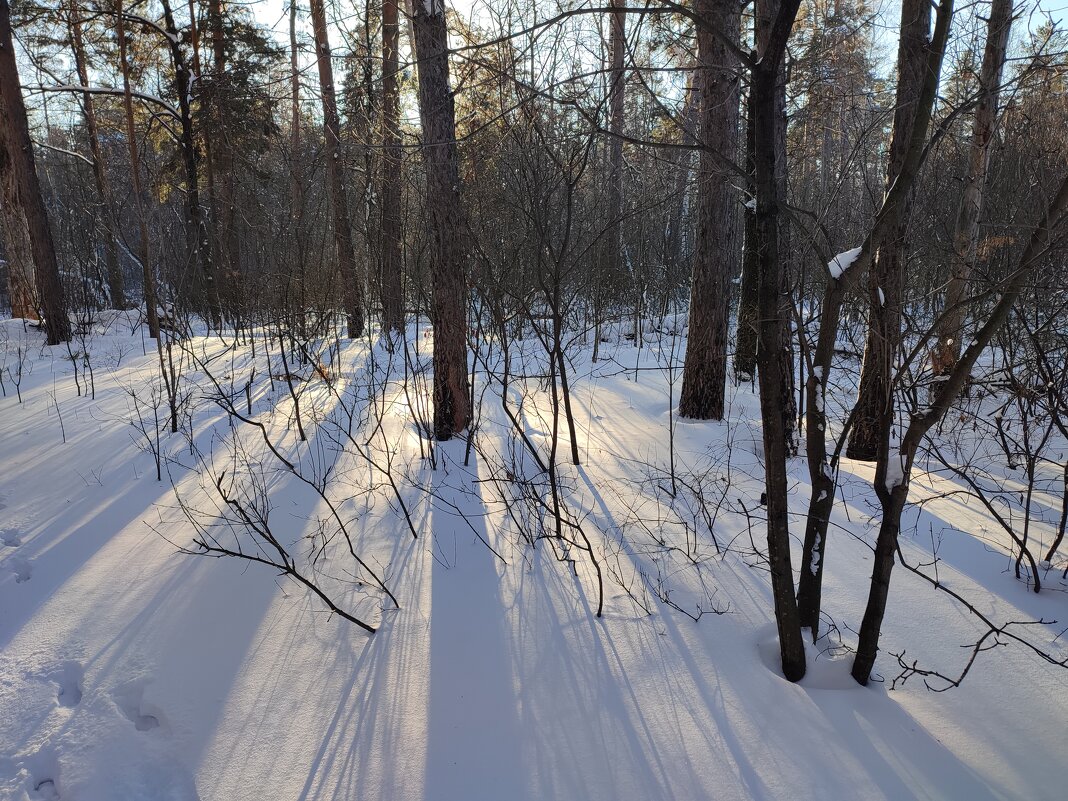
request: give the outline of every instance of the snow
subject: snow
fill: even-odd
[[[154,344],[120,321],[87,342],[95,367],[96,399],[77,395],[67,352],[16,321],[0,321],[0,363],[9,371],[22,356],[21,405],[8,380],[0,416],[0,799],[243,801],[266,799],[531,799],[1060,798],[1064,781],[1055,770],[1068,707],[1063,671],[1009,647],[984,653],[960,690],[931,695],[917,679],[891,692],[888,682],[861,689],[848,675],[865,597],[875,530],[871,466],[843,461],[839,503],[813,566],[824,564],[824,609],[844,635],[807,643],[808,673],[798,685],[781,678],[768,575],[750,546],[749,509],[758,546],[762,459],[758,401],[751,386],[730,387],[729,424],[689,422],[675,434],[679,475],[729,489],[712,529],[728,554],[717,555],[705,527],[694,544],[677,532],[692,496],[654,497],[649,475],[665,477],[670,410],[667,361],[684,316],[650,334],[639,355],[630,344],[605,342],[598,365],[577,353],[572,382],[583,466],[560,465],[568,501],[588,531],[606,572],[605,615],[595,619],[592,568],[581,552],[559,561],[548,539],[525,545],[495,489],[511,442],[498,397],[488,395],[470,465],[461,440],[439,446],[437,470],[423,462],[410,402],[396,382],[382,386],[383,425],[420,539],[414,540],[388,491],[368,488],[368,465],[354,458],[337,462],[337,497],[360,549],[387,575],[400,609],[367,588],[329,578],[352,566],[332,556],[321,572],[343,601],[379,627],[372,636],[329,614],[311,593],[260,565],[180,555],[194,533],[175,497],[202,504],[210,487],[204,471],[227,465],[232,433],[201,368],[187,365],[183,380],[192,393],[192,436],[163,434],[164,482],[132,421],[159,387]],[[900,546],[911,561],[931,560],[928,530],[942,532],[939,575],[999,620],[1063,617],[1063,592],[1032,594],[1002,571],[1008,547],[980,529],[985,513],[950,493],[955,484],[926,473],[912,482],[924,505],[910,508]],[[944,596],[900,568],[895,574],[876,674],[889,679],[899,672],[892,651],[953,671],[976,636],[974,623]],[[312,470],[333,445],[325,427],[300,446],[285,382],[273,388],[261,362],[253,409],[301,469]],[[276,531],[298,543],[330,515],[323,501],[256,452],[270,488]],[[530,432],[553,430],[540,380],[513,384],[510,397]],[[226,353],[216,339],[194,338],[226,384],[240,390],[252,358],[246,350]],[[345,344],[342,387],[356,388],[387,359],[363,342]],[[321,382],[306,381],[301,405],[323,427],[339,409]],[[810,484],[804,460],[790,461],[791,512],[802,522]],[[536,339],[515,343],[537,375]],[[709,612],[696,621],[655,597],[661,591],[683,610]],[[429,356],[413,325],[409,344]]]
[[[840,279],[846,270],[850,268],[856,260],[862,251],[862,247],[856,247],[838,254],[827,265],[828,271],[832,279]]]
[[[905,480],[904,465],[905,459],[903,455],[899,452],[892,450],[888,458],[885,479],[885,487],[888,492],[892,492],[895,488],[904,484]]]

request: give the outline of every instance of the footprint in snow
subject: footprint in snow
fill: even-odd
[[[16,583],[23,583],[29,581],[32,575],[32,563],[27,559],[17,555],[13,555],[6,560],[5,565],[7,569],[14,573]]]
[[[159,709],[145,702],[144,697],[144,685],[137,683],[132,683],[118,689],[113,693],[113,699],[117,706],[134,725],[138,731],[146,732],[158,728],[166,722],[164,717]]]
[[[0,530],[0,542],[9,547],[17,547],[21,545],[21,539],[17,531],[13,529]]]
[[[57,701],[59,705],[68,708],[73,708],[81,702],[83,691],[84,671],[81,663],[70,661],[64,663],[46,677],[58,686],[57,695]]]
[[[56,801],[61,798],[58,787],[59,781],[59,769],[58,756],[53,749],[46,747],[40,751],[23,759],[22,768],[26,771],[27,777],[25,787],[28,797],[33,801]]]
[[[60,797],[55,785],[55,781],[49,778],[45,778],[38,781],[35,780],[33,790],[35,794],[35,798],[41,801],[58,801]]]

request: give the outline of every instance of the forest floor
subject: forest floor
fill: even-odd
[[[19,321],[0,322],[0,794],[2,799],[223,801],[401,799],[718,799],[1064,798],[1063,746],[1068,712],[1068,673],[1014,642],[981,653],[961,687],[932,693],[918,675],[901,684],[899,659],[956,676],[987,629],[956,601],[900,566],[895,570],[876,679],[863,689],[848,674],[867,591],[877,517],[871,466],[845,461],[825,559],[825,636],[809,648],[808,675],[796,685],[781,678],[762,541],[760,423],[753,385],[732,386],[726,423],[674,420],[683,338],[651,334],[642,350],[625,340],[606,344],[596,365],[581,348],[570,379],[582,466],[560,466],[560,489],[575,546],[561,548],[545,511],[552,507],[503,411],[500,388],[483,369],[501,363],[490,342],[475,382],[481,410],[472,454],[462,438],[439,446],[432,467],[416,419],[425,411],[429,332],[411,328],[407,369],[367,342],[346,343],[328,384],[306,367],[296,389],[308,442],[299,442],[293,398],[277,353],[200,336],[175,349],[183,398],[180,433],[170,434],[155,345],[122,317],[103,317],[73,346],[48,347]],[[916,475],[901,540],[902,554],[996,622],[1068,620],[1068,587],[1055,560],[1038,595],[1012,572],[1012,548],[988,514],[945,470]],[[199,535],[255,549],[250,528],[236,525],[219,488],[269,514],[271,529],[339,606],[379,629],[372,635],[332,613],[309,589],[260,563],[185,554]],[[544,383],[514,381],[507,394],[531,444],[547,455],[553,428]],[[1031,538],[1044,556],[1060,508],[1059,471],[1042,466]],[[803,456],[790,461],[796,571],[809,485]],[[1063,621],[1012,629],[1063,659]],[[959,454],[996,463],[968,431],[964,416],[946,436]],[[349,557],[343,535],[397,599],[395,605]],[[537,374],[537,342],[527,338],[512,356]],[[605,611],[599,619],[596,574],[583,534],[602,573]],[[843,385],[832,399],[838,419],[854,389]],[[1011,495],[1020,476],[1005,470],[1000,487]],[[566,426],[561,430],[559,462],[570,456]],[[224,412],[222,398],[261,428]]]

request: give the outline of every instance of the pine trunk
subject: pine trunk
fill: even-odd
[[[362,282],[356,262],[343,174],[343,157],[340,133],[340,127],[324,4],[324,0],[311,0],[310,4],[323,110],[327,176],[333,208],[333,227],[335,248],[341,275],[349,338],[358,338],[364,334],[364,319]]]
[[[733,188],[721,165],[720,154],[732,154],[736,147],[738,127],[738,62],[722,39],[701,25],[697,31],[699,68],[703,73],[700,80],[700,128],[698,136],[702,144],[696,199],[696,231],[687,346],[678,414],[693,419],[723,419],[725,404],[730,286],[735,264],[733,231],[736,208]],[[740,9],[732,4],[699,0],[695,10],[734,41],[740,33]]]
[[[21,212],[25,222],[34,264],[34,276],[40,306],[44,314],[48,345],[54,345],[70,339],[70,328],[53,240],[37,174],[26,112],[22,97],[15,55],[8,0],[0,0],[0,181],[10,186],[4,200],[12,203],[12,215]]]
[[[402,280],[402,239],[401,235],[402,213],[401,180],[402,158],[399,124],[399,69],[398,57],[399,29],[397,0],[384,0],[382,25],[383,83],[382,139],[383,149],[381,180],[381,253],[380,280],[383,315],[382,328],[389,332],[404,333],[404,300]]]
[[[466,282],[458,169],[455,136],[455,108],[449,81],[448,47],[444,0],[418,0],[412,4],[412,19],[418,68],[419,98],[426,179],[426,205],[429,228],[429,250],[432,279],[432,323],[434,330],[434,434],[440,440],[447,440],[467,427],[471,418],[467,361]]]

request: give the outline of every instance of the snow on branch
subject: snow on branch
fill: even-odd
[[[840,279],[845,272],[850,268],[857,259],[862,251],[862,247],[856,247],[838,254],[828,263],[827,268],[832,279]]]

